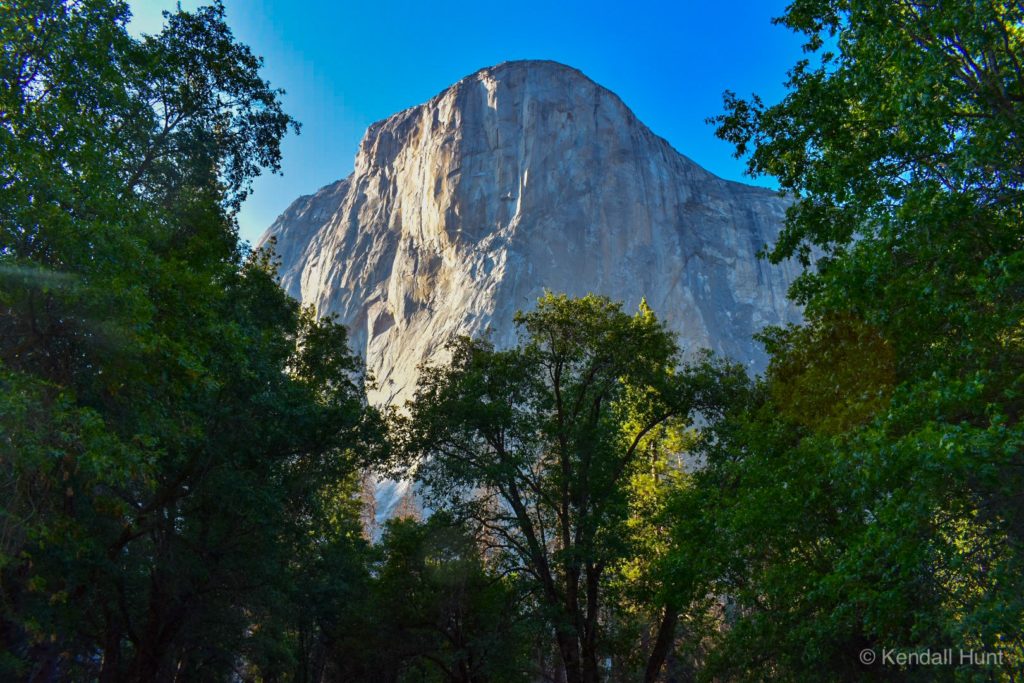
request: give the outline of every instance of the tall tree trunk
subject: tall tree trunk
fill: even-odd
[[[597,645],[599,586],[601,568],[588,563],[585,569],[585,575],[586,583],[585,588],[586,610],[582,640],[582,652],[584,680],[588,683],[598,683],[600,676],[598,661]]]
[[[580,658],[579,641],[577,634],[569,632],[563,627],[559,627],[556,631],[556,639],[564,668],[566,683],[585,683],[584,681]]]
[[[570,558],[564,569],[564,604],[557,605],[563,614],[564,623],[556,627],[556,635],[565,666],[567,683],[588,683],[585,673],[585,664],[581,658],[581,648],[585,627],[581,613],[579,601],[579,581],[580,569],[575,559]],[[562,544],[568,543],[568,528]]]
[[[106,619],[106,632],[104,640],[103,658],[99,678],[99,683],[115,683],[121,675],[121,631],[109,613]]]
[[[673,643],[678,619],[678,609],[671,603],[666,605],[662,619],[659,626],[654,646],[649,657],[644,677],[644,683],[654,683],[657,679]]]

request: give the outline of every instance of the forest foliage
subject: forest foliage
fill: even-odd
[[[775,105],[727,93],[716,132],[792,199],[781,239],[764,256],[808,265],[790,294],[805,308],[806,324],[761,333],[771,363],[762,377],[695,349],[682,349],[645,302],[633,313],[608,298],[547,295],[517,319],[519,342],[500,350],[484,339],[453,339],[446,360],[425,367],[413,401],[389,413],[366,404],[366,378],[343,327],[288,298],[277,285],[274,254],[239,243],[235,215],[255,176],[280,170],[282,136],[297,129],[251,51],[233,38],[222,5],[169,13],[160,34],[133,37],[120,0],[18,0],[0,7],[0,679],[39,681],[596,681],[1019,680],[1024,674],[1024,144],[1024,10],[1017,2],[794,0],[779,23],[805,36],[805,56],[789,71],[787,96]],[[361,488],[368,472],[412,478],[428,514],[392,519],[377,534],[365,522]],[[950,664],[899,663],[892,655],[948,651]]]

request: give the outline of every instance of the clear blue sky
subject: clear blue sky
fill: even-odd
[[[302,134],[284,141],[283,177],[261,176],[239,216],[242,237],[253,242],[293,199],[350,174],[361,135],[370,123],[424,101],[477,69],[513,59],[550,59],[573,66],[617,94],[657,134],[704,167],[727,179],[744,180],[742,163],[731,158],[732,147],[716,139],[704,119],[721,111],[721,92],[727,88],[744,95],[756,92],[770,102],[782,97],[785,72],[800,57],[800,38],[769,21],[783,12],[786,1],[715,2],[710,0],[607,2],[572,2],[521,0],[515,3],[378,0],[226,0],[227,18],[237,37],[265,59],[264,75],[274,86],[286,89],[285,109],[303,124]],[[175,0],[131,0],[133,32],[159,31],[162,10],[175,6]],[[181,0],[186,10],[204,3],[196,0]],[[771,178],[753,181],[771,186]]]

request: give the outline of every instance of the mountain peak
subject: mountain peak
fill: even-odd
[[[758,250],[777,239],[786,204],[774,194],[719,179],[684,157],[640,122],[617,96],[571,67],[548,60],[504,62],[472,73],[426,102],[373,124],[364,136],[351,177],[295,202],[266,233],[277,237],[283,285],[296,297],[316,305],[321,314],[337,313],[379,384],[372,397],[376,402],[401,401],[412,395],[421,362],[437,359],[451,335],[488,333],[498,346],[514,343],[513,312],[530,308],[545,289],[573,294],[603,293],[634,307],[644,297],[690,349],[707,347],[760,369],[765,355],[750,337],[765,325],[798,321],[801,313],[785,298],[788,285],[799,270],[794,264],[770,265],[756,258]]]
[[[498,76],[502,74],[519,73],[535,76],[553,76],[565,78],[578,78],[594,82],[580,70],[565,64],[551,60],[543,60],[525,59],[523,60],[509,60],[492,66],[484,67],[466,77],[467,79],[477,77],[481,75]]]
[[[574,68],[554,61],[538,60],[519,60],[486,67],[466,76],[423,104],[408,108],[370,126],[361,142],[357,165],[361,162],[385,166],[393,162],[398,149],[393,143],[397,140],[409,141],[416,135],[428,134],[436,141],[455,144],[461,154],[496,153],[502,157],[522,155],[537,142],[546,145],[552,143],[570,155],[585,148],[594,151],[593,144],[604,131],[629,131],[632,138],[641,138],[661,155],[675,163],[690,166],[690,172],[716,180],[712,175],[672,148],[668,142],[652,133],[616,95]]]

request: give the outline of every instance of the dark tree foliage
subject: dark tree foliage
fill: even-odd
[[[372,593],[374,613],[378,615],[375,631],[379,640],[377,672],[394,669],[396,681],[432,680],[465,683],[533,680],[538,674],[529,667],[529,649],[534,629],[520,602],[526,597],[519,581],[501,574],[483,553],[484,543],[466,526],[440,511],[421,523],[410,520],[393,520],[387,525],[381,543],[381,556]]]
[[[451,364],[426,368],[408,419],[400,422],[402,446],[432,504],[478,526],[505,565],[528,582],[541,615],[556,642],[564,675],[569,682],[598,681],[612,674],[605,658],[618,653],[611,647],[616,623],[610,580],[629,577],[628,564],[642,558],[637,550],[656,546],[657,529],[636,520],[648,494],[635,485],[674,454],[673,437],[689,427],[698,413],[715,413],[723,385],[729,386],[743,370],[707,360],[683,365],[673,336],[644,304],[634,317],[622,312],[619,305],[596,295],[578,299],[549,295],[540,300],[535,311],[518,316],[522,343],[508,351],[495,351],[487,341],[461,340],[453,345]],[[648,592],[658,623],[649,644],[630,644],[643,652],[635,677],[655,680],[672,645],[679,607],[656,588]]]
[[[679,498],[679,541],[703,558],[707,590],[727,597],[726,630],[708,635],[716,643],[706,676],[730,680],[1018,680],[1024,663],[1024,435],[1021,420],[1024,392],[1024,236],[1022,219],[1024,104],[1024,11],[1019,3],[796,0],[779,22],[806,35],[807,57],[791,69],[788,96],[774,106],[728,94],[717,132],[750,156],[750,171],[774,175],[795,201],[771,258],[823,255],[792,292],[807,308],[808,326],[771,332],[764,337],[773,359],[767,375],[702,442],[708,464],[693,492]],[[883,649],[936,651],[953,647],[954,666],[908,667],[881,660]],[[960,650],[993,654],[987,664],[958,666]],[[870,667],[858,661],[865,648],[878,658]]]
[[[136,40],[126,32],[127,6],[117,0],[18,0],[0,8],[0,533],[0,677],[36,680],[220,680],[250,669],[274,678],[305,667],[303,588],[327,556],[364,552],[351,504],[353,471],[369,457],[377,420],[365,407],[358,365],[347,349],[344,329],[299,307],[279,290],[268,255],[247,253],[239,246],[233,213],[260,169],[278,170],[280,138],[296,124],[280,109],[279,94],[259,77],[260,61],[233,39],[220,5],[168,14],[163,32]]]

